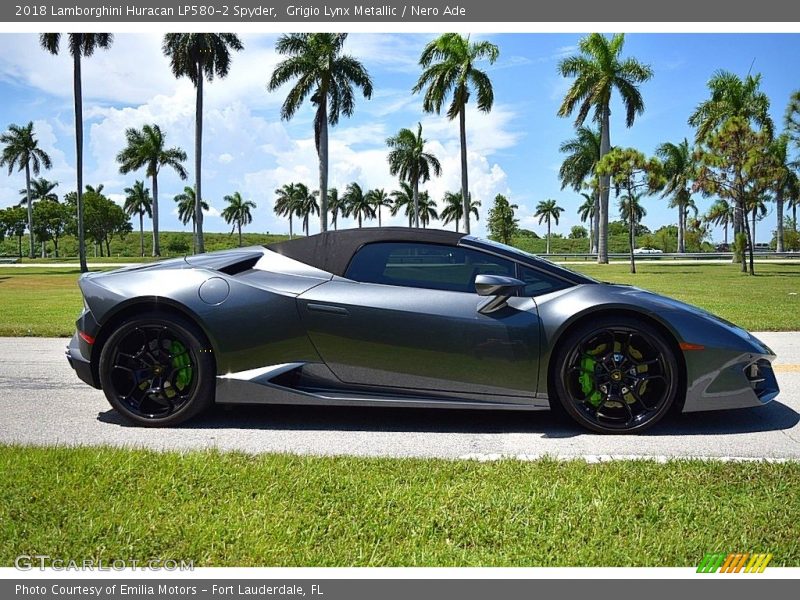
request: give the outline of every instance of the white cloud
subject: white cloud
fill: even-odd
[[[223,164],[227,164],[233,161],[234,157],[230,153],[224,152],[218,156],[218,157],[217,161]]]

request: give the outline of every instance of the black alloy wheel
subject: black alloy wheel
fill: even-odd
[[[558,397],[564,409],[581,425],[599,433],[625,433],[640,432],[654,425],[670,410],[677,393],[677,363],[672,349],[657,330],[646,322],[624,317],[599,319],[590,325],[571,332],[560,346],[556,365],[560,365],[556,383]]]
[[[110,404],[126,418],[139,424],[157,426],[174,425],[195,415],[212,403],[215,382],[213,356],[198,328],[182,318],[156,313],[150,313],[129,319],[120,325],[103,346],[100,358],[100,375],[102,387]]]

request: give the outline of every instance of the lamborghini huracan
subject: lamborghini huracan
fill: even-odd
[[[635,433],[651,427],[669,413],[753,407],[769,403],[779,392],[771,364],[775,353],[748,332],[701,309],[634,287],[600,282],[509,246],[454,232],[387,227],[335,231],[271,244],[167,260],[105,272],[84,274],[78,282],[85,302],[66,356],[82,381],[103,390],[110,404],[129,421],[146,426],[171,426],[187,420],[216,403],[341,405],[563,411],[584,427],[599,433]]]

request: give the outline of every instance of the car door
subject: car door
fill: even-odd
[[[300,313],[312,341],[323,359],[339,379],[346,383],[421,390],[463,392],[506,396],[505,402],[525,402],[535,394],[538,378],[539,318],[532,298],[511,298],[507,307],[490,314],[479,313],[477,309],[483,300],[474,291],[475,275],[484,273],[514,276],[516,267],[512,261],[472,249],[434,244],[380,242],[363,246],[354,256],[344,278],[335,278],[300,295],[298,299]]]

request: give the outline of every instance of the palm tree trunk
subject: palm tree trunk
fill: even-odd
[[[747,245],[746,251],[749,256],[749,274],[754,276],[753,239],[746,215],[742,220],[743,229],[746,237]],[[742,252],[742,258],[743,272],[747,272],[747,261],[745,252]]]
[[[754,245],[756,237],[756,229],[757,213],[757,209],[755,206],[753,209],[752,218],[752,222],[751,237],[753,244]]]
[[[106,249],[106,253],[109,258],[111,256],[110,249],[110,240],[108,236],[107,235],[105,239]]]
[[[632,213],[629,217],[629,239],[630,261],[630,271],[632,274],[636,274],[635,257],[634,251],[635,229],[635,223],[633,220],[633,216]]]
[[[783,239],[784,235],[784,227],[783,223],[784,217],[784,197],[783,186],[780,186],[776,193],[776,214],[777,218],[776,241],[776,252],[784,252],[784,243]]]
[[[28,222],[29,242],[29,258],[35,258],[35,242],[33,230],[33,223],[32,202],[30,176],[30,162],[28,161],[25,166],[26,182],[27,215]]]
[[[609,213],[610,175],[604,175],[600,177],[600,196],[598,217],[599,223],[598,227],[597,256],[597,260],[598,264],[608,264],[608,233]],[[610,109],[608,105],[604,105],[601,110],[601,133],[600,160],[610,151]]]
[[[290,239],[293,239],[293,216],[290,212],[289,217],[289,227]]]
[[[327,96],[323,95],[321,99],[318,111],[320,115],[319,132],[319,145],[318,149],[319,167],[320,214],[321,232],[327,232],[328,201],[327,194],[328,172],[328,126],[327,103]]]
[[[77,221],[78,248],[80,269],[84,273],[88,271],[86,256],[85,238],[83,212],[83,130],[82,107],[82,80],[81,57],[80,53],[76,53],[73,57],[73,77],[74,99],[76,158],[77,190],[76,197]]]
[[[464,220],[464,231],[468,236],[470,232],[469,197],[468,188],[467,146],[466,136],[465,117],[465,107],[463,104],[459,112],[460,143],[461,161],[461,188],[463,208],[464,212],[463,216]]]
[[[239,247],[242,247],[242,234],[241,221],[237,221],[238,234],[239,242]]]
[[[728,223],[727,219],[724,223],[724,243],[727,248],[728,245]]]
[[[737,242],[737,238],[740,233],[744,233],[743,221],[746,226],[746,216],[744,213],[744,201],[737,198],[734,202],[733,231],[735,245]],[[747,248],[743,248],[740,259],[742,272],[746,272],[747,270],[745,253]],[[735,252],[732,262],[738,262]]]
[[[197,244],[196,227],[196,223],[194,215],[191,220],[192,222],[192,243],[193,253],[197,254]]]
[[[549,255],[551,251],[551,223],[549,217],[547,220],[547,245],[546,253]]]
[[[139,212],[140,230],[140,256],[144,258],[144,247],[143,224],[143,212]]]
[[[678,253],[685,253],[685,212],[683,202],[679,200],[678,205]]]
[[[382,227],[381,220],[381,207],[379,204],[378,209],[378,216],[379,228]]]
[[[361,228],[362,228],[362,217],[360,212],[358,215],[358,227]]]
[[[44,240],[41,240],[41,257],[42,259],[46,258],[46,244]]]
[[[600,194],[599,189],[594,195],[594,203],[593,226],[593,238],[592,253],[597,255],[598,251],[599,229],[599,214]]]
[[[420,224],[419,209],[419,184],[418,177],[414,177],[413,186],[414,215],[415,227],[419,228]]]
[[[198,63],[197,63],[196,107],[195,132],[195,232],[195,245],[197,253],[204,253],[203,223],[202,204],[201,181],[202,157],[203,101],[203,74]]]
[[[59,257],[58,237],[54,236],[53,240],[54,246],[54,253],[55,259]]]
[[[158,191],[157,172],[154,172],[152,179],[153,194],[152,209],[153,237],[152,256],[156,257],[160,256],[159,230],[158,201]]]
[[[22,258],[22,236],[18,236],[18,254],[19,258]]]

